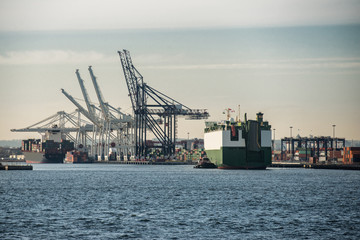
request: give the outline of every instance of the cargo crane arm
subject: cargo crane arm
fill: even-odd
[[[157,113],[158,115],[163,114],[173,114],[187,116],[191,119],[207,119],[209,116],[208,112],[204,109],[192,109],[179,102],[157,90],[153,88],[146,84],[144,84],[144,90],[150,98],[154,100],[158,105],[146,105],[149,107],[162,107],[164,111],[160,111],[160,109],[152,109],[155,111],[150,111],[150,113]]]
[[[54,128],[48,127],[50,128],[46,128],[44,127],[42,128],[33,128],[27,129],[29,128],[19,129],[11,129],[11,132],[39,132],[54,131]],[[85,131],[89,132],[93,131],[93,129],[88,127],[80,127],[76,128],[71,128],[55,129],[65,133],[72,132],[76,132],[80,130],[81,131]]]
[[[112,120],[110,121],[113,122],[133,122],[133,119],[131,115],[124,114],[124,113],[119,110],[121,109],[117,109],[107,103],[106,104],[109,110],[112,110],[113,112],[120,115],[121,117],[121,119],[119,119],[110,111],[109,111],[109,115],[110,115]]]
[[[109,110],[105,102],[99,87],[95,76],[93,73],[92,68],[90,65],[88,69],[93,83],[96,93],[100,106],[101,110],[106,121],[109,121]]]
[[[194,120],[197,119],[208,119],[209,115],[206,109],[192,109],[155,89],[146,84],[141,87],[144,91],[144,92],[148,98],[154,101],[154,104],[146,104],[145,106],[149,114],[161,116],[175,115],[182,116],[186,116],[186,119]]]
[[[43,120],[32,125],[25,128],[23,129],[29,129],[35,126],[39,125],[52,119],[58,116],[58,115],[63,113],[64,112],[59,112]],[[12,129],[11,131],[17,131],[16,129]]]
[[[124,49],[124,53],[127,65],[129,69],[131,80],[132,78],[132,83],[136,86],[144,86],[143,77],[141,74],[135,67],[132,62],[132,59],[129,51]],[[138,90],[137,95],[137,104],[140,104],[143,99],[141,92],[139,92],[139,89],[135,89]]]
[[[77,68],[76,73],[81,90],[88,109],[89,114],[93,116],[95,116],[95,112],[94,107],[91,103],[89,96],[86,89],[84,85],[84,82],[80,75],[79,71]]]
[[[67,133],[69,132],[86,131],[92,131],[93,129],[92,125],[85,121],[84,120],[76,119],[74,116],[77,115],[77,111],[73,112],[74,113],[69,114],[63,111],[60,111],[55,114],[45,119],[25,128],[19,129],[11,129],[12,132],[38,132],[55,131],[59,131]],[[71,127],[65,127],[66,122],[67,123],[71,123]],[[79,120],[82,122],[80,123],[85,123],[85,126],[81,126],[81,124],[79,124]]]
[[[134,112],[135,112],[139,111],[143,104],[143,100],[144,100],[142,92],[140,88],[143,86],[143,79],[142,75],[138,72],[132,63],[132,58],[131,60],[130,52],[126,50],[123,50],[123,52],[119,51],[118,52],[122,66],[126,82],[128,88],[129,94]]]
[[[93,123],[100,128],[102,127],[95,118],[94,116],[93,116],[87,111],[69,94],[63,89],[61,89],[62,93],[79,109],[79,111]]]
[[[135,96],[136,90],[135,90],[136,88],[132,82],[132,80],[130,76],[130,71],[126,61],[124,53],[123,53],[119,51],[118,52],[120,59],[122,65],[123,71],[128,89],[129,93],[129,95],[132,105],[134,112],[136,108],[135,104],[136,102]]]

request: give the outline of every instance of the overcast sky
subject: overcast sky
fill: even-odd
[[[230,0],[147,0],[134,0],[130,1],[116,0],[33,0],[1,0],[0,29],[5,30],[65,30],[74,29],[78,30],[91,29],[107,29],[160,28],[236,27],[273,26],[318,25],[345,24],[358,23],[360,19],[360,1],[356,0],[255,0],[248,1]]]
[[[336,136],[360,140],[360,113],[359,109],[360,71],[360,1],[335,0],[313,1],[281,0],[273,1],[77,1],[49,1],[1,0],[0,6],[0,108],[2,115],[0,122],[0,139],[12,139],[38,136],[33,134],[10,133],[10,128],[22,128],[37,122],[61,110],[72,112],[76,108],[59,92],[62,87],[75,97],[82,98],[74,70],[79,68],[92,99],[97,100],[86,67],[92,65],[105,99],[112,105],[130,113],[131,108],[117,50],[130,49],[134,63],[148,84],[190,107],[209,109],[211,120],[223,119],[223,109],[230,107],[236,109],[240,103],[242,113],[247,112],[252,119],[257,111],[264,111],[264,117],[276,130],[276,139],[289,135],[289,127],[293,125],[293,134],[308,135],[332,135],[332,125],[336,123]],[[203,137],[204,122],[180,120],[179,125],[179,136]]]

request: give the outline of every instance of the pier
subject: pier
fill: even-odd
[[[33,166],[31,165],[21,165],[11,164],[13,165],[6,164],[4,165],[0,163],[0,170],[33,170]]]
[[[300,163],[296,163],[278,162],[273,162],[270,166],[270,167],[277,168],[303,168],[322,169],[329,169],[348,170],[360,170],[360,165],[342,164],[318,164]]]
[[[122,164],[141,165],[193,165],[197,163],[192,162],[174,161],[166,161],[162,162],[150,161],[97,161],[92,163],[107,164]]]

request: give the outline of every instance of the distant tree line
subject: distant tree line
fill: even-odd
[[[0,147],[6,147],[10,148],[11,147],[16,148],[21,147],[21,144],[22,140],[0,140]]]

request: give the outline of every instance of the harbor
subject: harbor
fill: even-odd
[[[360,42],[360,1],[325,0],[189,1],[102,1],[98,0],[48,1],[2,0],[0,28],[0,107],[1,111],[0,126],[0,240],[27,239],[188,239],[192,240],[327,239],[360,239]]]
[[[98,107],[93,104],[79,69],[74,72],[83,97],[84,106],[65,89],[61,89],[61,93],[77,108],[74,113],[68,113],[61,111],[43,120],[24,128],[18,129],[11,129],[12,132],[36,132],[42,135],[41,139],[26,139],[22,141],[21,150],[27,163],[85,163],[130,164],[136,165],[145,164],[170,165],[185,164],[196,164],[205,158],[220,169],[265,169],[269,167],[292,167],[346,169],[357,169],[360,162],[359,148],[345,146],[345,138],[335,137],[335,124],[333,137],[327,136],[293,137],[290,129],[290,137],[281,138],[280,151],[275,148],[275,130],[268,121],[264,120],[264,113],[256,112],[256,119],[248,119],[247,112],[242,116],[239,104],[237,113],[231,108],[224,109],[225,117],[222,121],[207,121],[210,115],[207,109],[192,109],[153,87],[149,83],[145,83],[139,69],[136,68],[128,50],[117,51],[132,106],[132,114],[123,113],[120,109],[109,104],[102,93],[98,79],[92,66],[87,68],[98,102]],[[179,117],[188,120],[205,120],[204,139],[178,139],[178,121]]]

